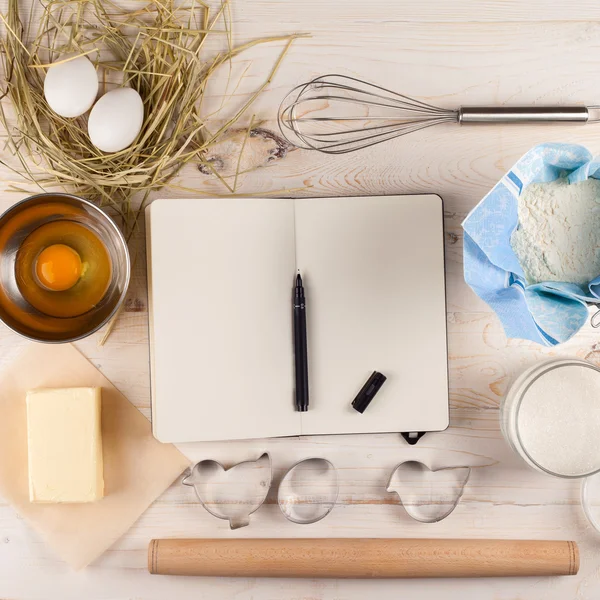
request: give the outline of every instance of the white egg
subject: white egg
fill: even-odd
[[[46,75],[44,83],[44,93],[47,103],[54,112],[64,117],[77,117],[89,110],[95,101],[98,91],[98,79],[96,71],[92,63],[85,56],[81,56],[50,67]]]
[[[89,116],[88,123],[88,133],[93,144],[99,149],[105,152],[117,152],[131,145],[140,131],[143,123],[144,113],[143,101],[137,91],[131,88],[118,88],[103,95],[94,106]]]

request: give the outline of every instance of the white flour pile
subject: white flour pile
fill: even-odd
[[[520,197],[518,207],[518,226],[511,238],[511,245],[523,269],[529,284],[545,281],[557,281],[584,284],[600,275],[600,180],[591,179],[569,185],[565,177],[552,182],[529,185]]]
[[[554,473],[569,476],[581,476],[600,469],[600,373],[590,367],[575,365],[566,365],[552,370],[539,377],[526,392],[522,400],[517,420],[517,427],[523,447],[532,459],[541,466]]]

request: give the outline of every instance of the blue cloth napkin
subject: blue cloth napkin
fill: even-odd
[[[518,197],[528,184],[553,181],[567,172],[569,183],[579,182],[591,177],[600,179],[600,163],[584,146],[552,143],[537,146],[524,155],[470,213],[462,224],[464,231],[464,276],[467,283],[499,316],[507,336],[526,339],[545,345],[551,346],[567,341],[585,324],[588,316],[587,303],[600,303],[600,276],[584,287],[569,283],[549,282],[528,285],[522,269],[510,244],[510,238],[518,223]]]

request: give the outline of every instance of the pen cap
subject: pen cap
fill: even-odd
[[[352,407],[360,413],[363,413],[379,390],[387,378],[381,373],[374,371],[372,374],[363,386],[355,398],[352,403]]]

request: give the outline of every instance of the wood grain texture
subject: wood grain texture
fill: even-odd
[[[461,221],[513,163],[532,146],[545,140],[583,143],[595,154],[600,154],[599,126],[497,127],[463,127],[450,125],[428,130],[358,153],[333,158],[299,150],[240,176],[238,192],[322,196],[434,192],[445,200],[451,425],[447,431],[426,436],[413,449],[398,435],[332,436],[184,445],[180,448],[193,459],[213,458],[229,465],[270,452],[274,467],[274,490],[287,467],[308,456],[328,457],[340,470],[340,501],[331,514],[316,525],[300,526],[287,522],[276,505],[273,490],[248,527],[232,533],[225,522],[214,519],[195,502],[192,490],[176,484],[158,499],[123,538],[83,573],[73,573],[51,553],[15,512],[0,500],[0,597],[18,600],[48,599],[231,600],[340,600],[391,599],[500,600],[596,600],[600,595],[600,537],[587,523],[579,505],[579,482],[555,479],[530,471],[509,449],[500,435],[497,408],[512,380],[522,370],[546,356],[576,356],[600,364],[600,335],[588,326],[569,343],[550,350],[526,341],[507,339],[494,313],[463,283]],[[597,76],[600,65],[600,4],[595,0],[575,0],[567,4],[549,0],[371,0],[302,0],[232,0],[236,42],[287,32],[308,32],[313,36],[294,43],[274,81],[251,110],[260,126],[276,132],[275,111],[291,86],[328,71],[351,74],[445,106],[496,104],[600,103]],[[580,546],[581,568],[576,578],[393,581],[291,580],[154,577],[146,572],[147,545],[151,538],[196,537],[228,539],[310,537],[574,539]],[[147,305],[142,228],[130,243],[135,268],[125,308],[106,346],[98,347],[103,331],[76,345],[149,418]],[[460,504],[448,519],[432,526],[413,522],[384,487],[393,467],[411,457],[437,466],[467,464],[475,467]],[[233,100],[241,103],[249,90],[258,86],[282,46],[275,44],[255,49],[235,62],[235,73],[247,72]],[[177,182],[183,188],[198,188],[203,195],[227,192],[217,180],[189,164]],[[0,328],[0,362],[5,366],[24,341]],[[247,154],[248,166],[262,165],[272,146],[264,146]],[[172,189],[160,194],[165,197],[194,196],[200,192]],[[0,192],[16,177],[0,168]],[[23,196],[1,193],[0,210]],[[215,84],[211,99],[220,103],[223,90]],[[24,11],[37,4],[38,0],[20,0]],[[181,307],[193,317],[192,302]],[[8,0],[0,0],[0,10],[5,11]]]

